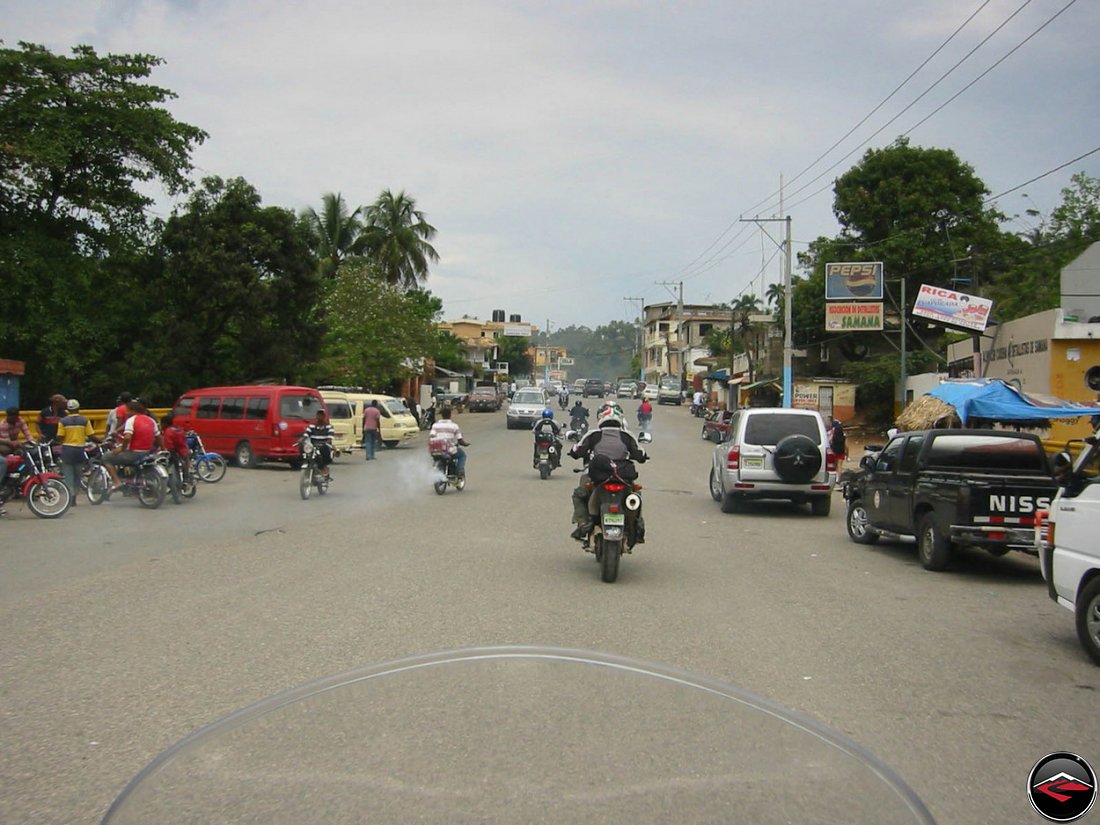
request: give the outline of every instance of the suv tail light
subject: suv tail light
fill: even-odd
[[[739,470],[740,451],[738,447],[735,446],[730,448],[727,454],[727,469],[734,470]]]
[[[826,454],[826,471],[832,473],[836,472],[837,468],[838,455],[830,449],[827,449]]]

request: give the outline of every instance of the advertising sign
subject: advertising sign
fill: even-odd
[[[825,280],[826,300],[841,300],[845,301],[866,300],[882,300],[884,294],[883,279],[883,262],[837,262],[825,264]]]
[[[834,303],[825,305],[825,331],[832,332],[867,331],[882,330],[884,326],[883,304],[879,302],[849,302],[845,303]]]
[[[985,331],[992,305],[990,300],[954,291],[949,289],[922,284],[913,309],[913,315],[924,317],[943,324],[979,331]]]
[[[530,325],[526,324],[505,324],[503,331],[503,336],[516,337],[530,337]]]

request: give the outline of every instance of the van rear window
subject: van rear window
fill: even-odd
[[[748,444],[773,446],[786,437],[792,435],[805,435],[818,444],[822,443],[819,420],[816,416],[778,413],[763,415],[751,415],[746,424],[743,442]]]
[[[352,419],[352,413],[350,405],[344,401],[327,400],[326,404],[328,411],[329,417],[333,419]]]
[[[195,398],[191,397],[180,398],[174,410],[174,414],[177,416],[186,416],[190,415],[192,410]]]
[[[934,437],[926,458],[928,466],[970,469],[1029,471],[1047,473],[1045,454],[1039,444],[1031,440],[1012,436],[947,434]]]
[[[237,398],[227,398],[223,400],[221,411],[221,418],[226,419],[239,419],[244,418],[245,400],[242,396]]]
[[[221,400],[219,397],[204,397],[199,399],[196,414],[196,418],[209,419],[216,419]]]
[[[318,410],[322,408],[321,400],[317,396],[293,394],[285,394],[280,399],[280,417],[288,419],[308,420],[315,417]]]
[[[246,418],[252,420],[265,420],[269,406],[269,399],[265,397],[247,399]]]

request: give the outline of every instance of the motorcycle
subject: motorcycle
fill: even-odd
[[[439,495],[443,495],[450,486],[461,492],[464,488],[466,482],[465,475],[459,475],[457,469],[457,456],[449,452],[439,451],[433,451],[431,456],[437,476],[433,484],[435,492]]]
[[[52,462],[50,456],[51,447],[48,443],[26,442],[19,447],[18,451],[1,459],[7,461],[7,473],[0,487],[0,505],[17,498],[23,498],[32,512],[40,518],[57,518],[64,514],[71,506],[71,495],[60,474],[48,469]]]
[[[156,509],[164,502],[168,488],[168,472],[164,465],[158,462],[157,453],[151,452],[144,456],[135,464],[117,466],[122,485],[119,491],[127,497],[136,495],[141,505],[150,509]],[[86,491],[87,498],[92,505],[98,505],[109,499],[113,493],[111,476],[104,463],[105,458],[102,454],[91,461],[92,466]]]
[[[586,418],[577,418],[570,421],[570,428],[567,434],[568,439],[575,442],[579,441],[588,432],[588,422]]]
[[[221,480],[225,475],[227,466],[224,457],[217,453],[207,451],[198,433],[192,430],[186,433],[190,454],[190,471],[192,475],[205,482],[215,483]]]
[[[538,457],[536,461],[536,466],[539,471],[540,479],[545,480],[549,478],[553,470],[560,467],[560,442],[551,434],[537,434],[536,439],[536,448]]]
[[[304,500],[308,500],[315,487],[319,495],[325,495],[328,491],[330,478],[322,472],[318,464],[320,453],[319,449],[307,435],[303,434],[299,442],[299,446],[301,462],[299,485],[300,496]]]
[[[698,404],[692,403],[690,410],[692,416],[700,418],[705,418],[708,414],[708,407],[704,404]]]
[[[194,497],[197,491],[197,483],[189,461],[184,459],[176,453],[165,450],[156,453],[156,460],[166,473],[166,479],[167,491],[175,504],[180,505],[183,499]]]
[[[420,424],[420,430],[425,431],[430,430],[431,426],[435,423],[436,409],[434,404],[424,411],[421,417]]]
[[[587,469],[592,480],[589,484],[596,499],[597,518],[592,530],[582,543],[584,551],[593,553],[600,566],[602,582],[610,583],[616,580],[621,556],[631,552],[640,537],[638,518],[642,503],[640,493],[642,486],[636,483],[637,474],[631,461],[620,462],[608,461],[606,468],[590,463]],[[639,433],[638,440],[642,443],[649,443],[653,440],[649,433]]]
[[[526,646],[496,646],[444,651],[373,664],[299,686],[236,711],[193,733],[155,757],[120,793],[104,815],[103,825],[180,821],[265,823],[410,821],[440,823],[467,820],[500,822],[673,821],[880,823],[891,825],[935,825],[927,806],[892,768],[853,740],[800,713],[731,684],[660,664],[589,650]]]

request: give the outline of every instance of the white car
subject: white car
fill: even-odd
[[[1055,460],[1056,472],[1065,471],[1063,486],[1051,504],[1044,537],[1040,547],[1041,568],[1048,585],[1048,593],[1056,602],[1075,613],[1077,635],[1082,646],[1093,661],[1100,666],[1100,544],[1096,539],[1100,528],[1100,443],[1087,444],[1071,469]]]
[[[709,487],[714,500],[720,502],[722,511],[729,513],[740,512],[745,501],[755,499],[783,499],[798,503],[810,502],[814,515],[826,516],[830,513],[832,494],[837,478],[837,458],[828,447],[828,436],[822,416],[814,410],[779,408],[750,408],[734,411],[722,440],[714,449],[710,470]]]
[[[647,384],[643,391],[643,398],[652,401],[658,400],[659,391],[657,386],[652,384]]]
[[[511,400],[506,414],[507,428],[531,428],[535,422],[541,418],[543,410],[549,407],[549,397],[542,388],[525,388],[516,391]]]

